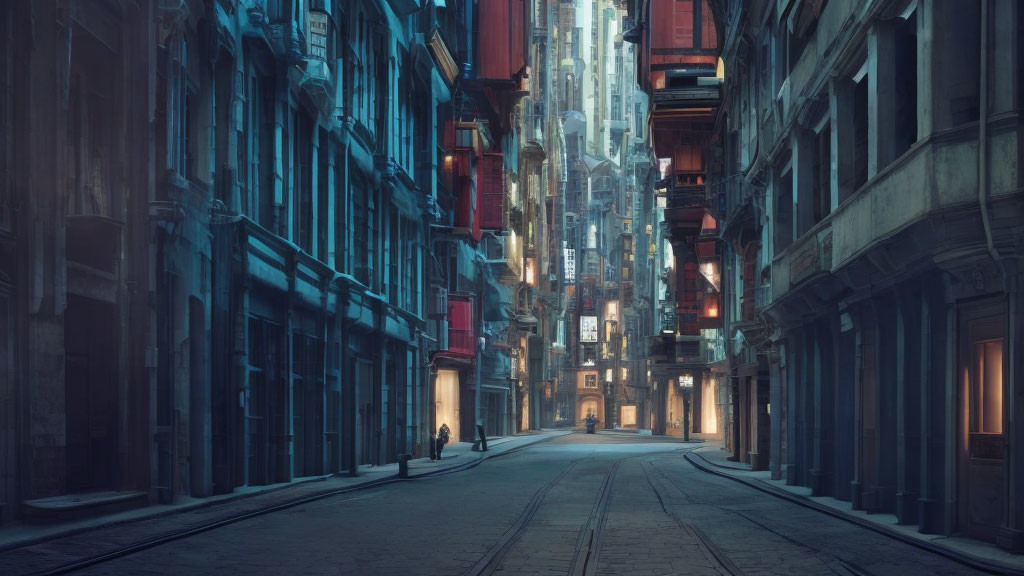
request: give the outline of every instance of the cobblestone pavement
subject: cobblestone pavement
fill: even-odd
[[[574,434],[487,461],[474,468],[449,475],[418,479],[344,494],[242,521],[87,568],[85,574],[591,574],[733,574],[954,575],[979,573],[950,560],[857,526],[695,469],[683,457],[684,452],[698,445],[616,434]],[[84,546],[88,535],[78,536]]]

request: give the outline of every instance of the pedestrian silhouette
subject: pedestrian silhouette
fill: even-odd
[[[436,456],[437,460],[441,460],[441,455],[444,445],[448,443],[450,435],[450,428],[443,422],[436,440]]]

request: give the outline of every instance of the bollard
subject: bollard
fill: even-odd
[[[480,452],[487,452],[487,444],[483,426],[477,425],[480,441]]]
[[[411,454],[406,453],[400,455],[398,459],[399,468],[399,472],[398,474],[400,478],[408,478],[409,462],[412,458]]]

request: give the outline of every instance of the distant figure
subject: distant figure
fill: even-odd
[[[432,430],[429,435],[429,440],[430,460],[435,461],[437,458],[437,442],[436,435]]]
[[[585,420],[586,424],[586,433],[591,434],[596,433],[596,425],[597,421],[592,413],[588,413]]]
[[[440,429],[436,442],[436,456],[437,460],[441,460],[441,455],[444,445],[448,443],[450,435],[450,429],[446,423],[443,423]]]

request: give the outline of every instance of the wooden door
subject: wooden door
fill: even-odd
[[[1005,439],[1003,435],[1003,409],[1005,353],[1005,309],[1003,300],[989,300],[960,306],[960,331],[958,406],[958,511],[957,529],[971,537],[986,540],[993,540],[1002,521],[1005,505]]]

